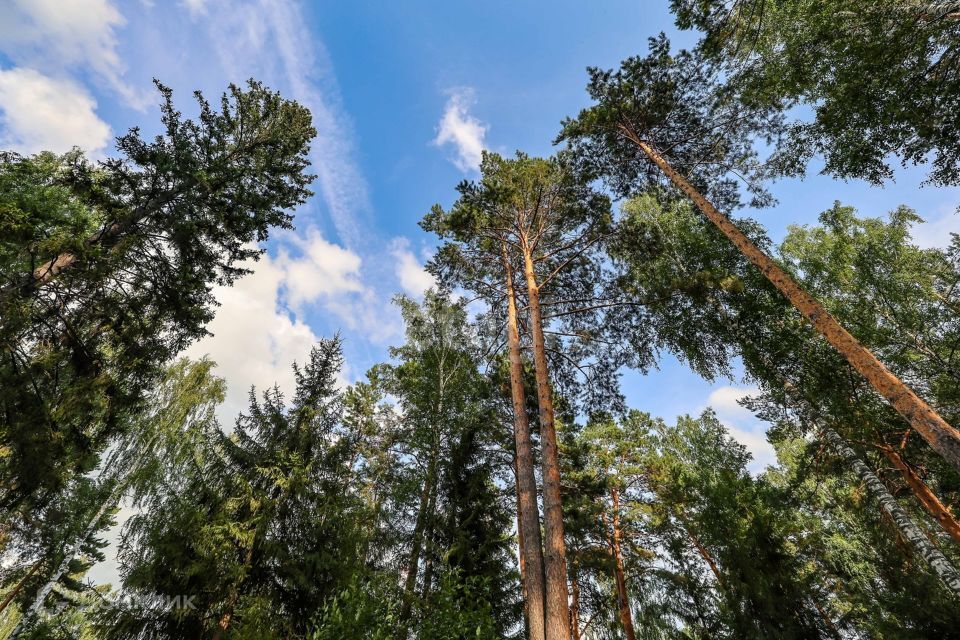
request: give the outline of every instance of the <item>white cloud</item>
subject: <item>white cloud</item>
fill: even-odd
[[[758,387],[740,388],[727,385],[712,390],[708,398],[708,403],[720,417],[735,421],[741,421],[753,418],[752,413],[740,404],[740,401],[752,395],[756,395],[759,391]]]
[[[438,127],[437,135],[433,143],[439,147],[449,143],[454,145],[457,155],[450,160],[464,173],[478,170],[485,145],[484,139],[489,126],[468,113],[469,107],[475,103],[475,94],[471,88],[462,88],[451,91]]]
[[[378,291],[363,282],[363,260],[356,252],[326,240],[317,229],[311,227],[304,236],[287,235],[288,246],[280,251],[276,264],[283,272],[282,286],[283,296],[282,302],[298,313],[309,311],[314,306],[322,308],[334,316],[342,328],[361,332],[364,340],[376,343],[382,343],[399,334],[400,328],[392,307],[381,299]],[[289,252],[293,248],[297,249],[296,254]]]
[[[124,99],[127,104],[138,109],[144,109],[152,98],[151,92],[134,88],[124,80],[126,67],[118,51],[116,30],[125,24],[124,18],[110,0],[0,0],[4,18],[0,22],[0,48],[20,66],[28,66],[59,75],[68,70],[88,70]]]
[[[710,394],[707,401],[708,405],[713,408],[721,422],[728,430],[730,436],[746,447],[754,458],[749,467],[751,473],[759,473],[768,466],[776,464],[776,452],[766,437],[767,423],[759,420],[747,409],[741,405],[738,401],[760,392],[757,387],[740,388],[727,385],[714,389]]]
[[[291,366],[294,361],[304,362],[318,338],[310,327],[299,317],[293,317],[281,307],[281,290],[286,274],[283,265],[268,256],[263,256],[253,268],[253,273],[239,280],[231,287],[218,287],[214,293],[221,305],[208,329],[213,334],[194,344],[184,354],[195,359],[208,354],[217,364],[217,373],[227,380],[228,388],[226,402],[218,414],[225,427],[231,426],[239,412],[246,409],[249,389],[253,384],[261,391],[276,384],[287,393],[293,392],[294,380]]]
[[[390,244],[390,253],[395,259],[395,273],[404,291],[413,296],[420,297],[430,288],[436,285],[434,277],[425,270],[411,250],[409,239],[397,237]]]
[[[281,252],[280,263],[285,272],[285,286],[288,300],[292,307],[297,308],[305,303],[314,301],[321,297],[333,299],[344,294],[363,293],[366,289],[360,279],[361,258],[358,254],[326,240],[316,229],[312,228],[307,233],[306,237],[293,237],[292,242],[300,251],[300,256],[292,257],[285,251]]]
[[[939,217],[915,226],[911,232],[915,243],[924,248],[945,248],[951,243],[951,233],[960,233],[960,215],[954,205],[944,209]]]
[[[63,152],[76,145],[93,155],[105,149],[111,138],[110,127],[95,114],[96,103],[82,87],[69,80],[52,78],[30,69],[16,68],[8,70],[0,70],[0,146],[24,153],[32,153],[43,150]]]

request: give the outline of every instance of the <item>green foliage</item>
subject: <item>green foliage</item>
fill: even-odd
[[[813,110],[813,118],[804,117],[789,124],[785,151],[805,161],[818,153],[826,159],[824,171],[842,178],[861,178],[877,183],[892,178],[891,155],[899,156],[904,164],[929,164],[932,184],[947,185],[960,183],[960,14],[956,3],[894,0],[735,0],[671,0],[680,28],[696,28],[706,33],[701,47],[709,57],[722,63],[732,85],[748,102],[786,109],[799,104]]]
[[[204,333],[215,306],[211,287],[232,283],[261,252],[253,243],[266,239],[270,228],[290,226],[290,210],[308,197],[307,150],[314,133],[307,110],[252,81],[246,89],[231,87],[216,110],[197,93],[200,111],[197,121],[186,119],[174,108],[170,91],[160,85],[163,134],[145,141],[136,128],[117,140],[117,156],[94,165],[76,151],[58,157],[48,153],[26,158],[8,152],[0,155],[0,383],[0,482],[4,522],[23,517],[47,503],[74,477],[94,470],[111,440],[128,432],[169,360]]]
[[[395,640],[399,621],[396,616],[400,606],[400,594],[376,577],[372,578],[352,583],[326,603],[317,617],[310,640],[339,640],[353,637],[374,640]]]
[[[367,515],[361,500],[348,487],[347,465],[351,441],[341,435],[342,394],[336,388],[342,358],[338,339],[320,342],[303,368],[295,366],[296,392],[288,406],[278,389],[268,390],[260,400],[252,392],[249,413],[240,417],[231,436],[213,435],[174,493],[168,493],[151,511],[134,517],[128,524],[121,553],[125,591],[136,596],[133,607],[117,607],[109,621],[111,637],[136,637],[140,629],[149,630],[156,638],[208,632],[228,620],[233,637],[277,637],[306,634],[308,622],[329,596],[349,583],[358,567],[359,525]],[[136,606],[138,600],[179,596],[192,596],[193,608],[158,611]]]
[[[781,117],[775,108],[746,103],[719,81],[717,66],[697,51],[671,52],[669,40],[663,34],[650,40],[648,55],[625,59],[617,71],[589,68],[588,92],[595,104],[581,111],[577,118],[565,120],[558,141],[568,143],[580,170],[590,176],[603,179],[620,196],[634,195],[661,189],[672,193],[676,188],[638,146],[637,141],[647,143],[664,156],[672,166],[720,209],[730,211],[741,205],[739,182],[743,181],[752,198],[746,203],[754,207],[768,205],[773,201],[760,183],[775,168],[777,173],[795,173],[797,169],[779,157],[767,164],[760,163],[753,145],[757,139],[772,144],[781,134]]]
[[[621,366],[643,367],[649,364],[648,334],[643,323],[627,321],[636,316],[620,313],[632,303],[623,299],[601,251],[617,230],[609,198],[595,188],[589,175],[578,171],[571,155],[563,151],[550,158],[534,158],[519,151],[513,159],[485,151],[479,182],[463,181],[457,188],[459,198],[446,212],[438,204],[420,223],[445,241],[427,267],[445,287],[464,287],[483,299],[489,308],[480,321],[495,353],[503,347],[501,336],[506,319],[507,273],[511,273],[519,310],[526,316],[525,253],[529,253],[540,296],[552,385],[575,407],[622,407],[617,374]]]
[[[590,514],[572,534],[580,539],[575,548],[585,615],[599,616],[612,632],[621,627],[612,603],[612,523],[619,522],[628,592],[637,623],[649,626],[663,637],[744,638],[819,638],[821,622],[805,596],[811,588],[790,541],[796,534],[786,496],[761,478],[753,478],[746,470],[750,457],[743,446],[732,440],[715,416],[709,411],[697,418],[681,416],[674,427],[637,411],[630,411],[621,422],[597,415],[578,435],[573,445],[582,455],[580,487],[595,487],[589,502],[568,507]]]

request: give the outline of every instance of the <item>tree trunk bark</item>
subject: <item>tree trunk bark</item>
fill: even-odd
[[[811,596],[810,600],[818,612],[832,638],[838,640],[842,640],[843,636],[837,626],[833,622],[828,614],[815,598],[816,597]]]
[[[523,546],[522,554],[525,567],[528,617],[530,630],[529,635],[530,640],[545,640],[545,605],[544,562],[541,541],[540,524],[533,456],[523,383],[523,372],[513,276],[505,245],[503,251],[508,309],[508,342],[516,453],[519,512],[522,521],[520,528]]]
[[[10,603],[22,590],[27,581],[36,573],[42,563],[42,560],[36,560],[28,572],[6,596],[0,605],[0,613],[2,613]]]
[[[824,427],[821,431],[846,464],[850,466],[878,502],[883,513],[889,516],[903,536],[924,559],[940,579],[956,596],[960,596],[960,573],[935,545],[927,537],[924,533],[910,518],[876,475],[859,457],[836,432]]]
[[[525,541],[523,531],[523,519],[521,499],[521,493],[519,481],[519,471],[517,467],[517,460],[515,456],[514,465],[516,490],[517,494],[517,528],[518,558],[522,603],[523,601],[524,629],[524,637],[529,638],[530,632],[530,611],[528,601],[525,550]]]
[[[570,640],[566,560],[561,493],[558,447],[554,419],[554,411],[539,298],[540,294],[529,247],[524,240],[523,245],[524,269],[528,292],[530,328],[532,336],[541,428],[545,550],[544,557],[546,584],[546,640]]]
[[[434,490],[431,496],[428,511],[428,517],[423,539],[424,540],[422,553],[425,554],[423,578],[423,585],[421,591],[421,599],[425,607],[429,606],[428,600],[432,590],[434,573],[435,546],[433,539],[435,522],[433,517],[436,507],[436,483],[434,483]]]
[[[716,562],[708,550],[703,545],[699,539],[692,531],[690,527],[685,522],[681,520],[681,524],[697,551],[706,562],[714,575],[720,590],[723,591],[725,587],[722,575]]]
[[[913,493],[920,502],[954,540],[960,543],[960,526],[950,510],[944,506],[921,478],[917,476],[895,451],[887,445],[877,445],[899,470]],[[777,377],[790,399],[801,405],[808,406],[814,413],[818,413],[815,403],[804,394],[785,376],[779,372],[779,367],[768,358],[758,349],[750,336],[744,333],[741,327],[732,321],[725,309],[716,298],[710,295],[709,300],[719,315],[725,327],[742,341],[741,352],[745,351],[743,345],[749,345],[768,369]],[[680,256],[673,252],[673,259],[684,274],[688,272]],[[657,224],[660,234],[665,235],[662,228]],[[946,298],[937,294],[942,301],[947,302]]]
[[[419,568],[420,554],[423,543],[423,538],[429,516],[428,512],[433,491],[432,485],[435,477],[437,460],[435,455],[430,458],[427,472],[421,492],[420,501],[411,547],[405,584],[403,602],[400,614],[400,622],[405,623],[410,617]]]
[[[612,545],[614,557],[615,576],[618,594],[619,615],[627,640],[632,640],[636,638],[625,580],[624,567],[621,549],[621,536],[619,512],[619,490],[613,487],[611,494],[613,504],[612,529]]]
[[[190,179],[184,183],[185,187],[161,195],[148,201],[124,219],[113,223],[104,229],[88,237],[85,242],[86,246],[114,243],[135,225],[146,217],[155,213],[171,202],[184,192],[195,186],[196,180]],[[61,273],[74,265],[78,259],[77,255],[71,252],[63,252],[39,266],[16,282],[0,287],[0,302],[4,302],[16,293],[26,297],[58,277]]]
[[[760,269],[767,278],[838,352],[913,426],[922,437],[956,469],[960,472],[960,431],[949,424],[908,386],[897,377],[854,337],[815,299],[808,293],[788,274],[737,228],[733,222],[719,211],[662,157],[658,152],[628,129],[623,128],[625,135],[645,153],[667,176],[735,246],[750,262]]]
[[[575,560],[571,562],[571,595],[572,599],[571,608],[571,636],[572,640],[581,640],[579,611],[580,607],[579,575],[577,562]]]
[[[883,444],[880,449],[886,458],[891,461],[901,474],[913,493],[928,512],[955,541],[960,543],[960,525],[951,512],[938,498],[923,480],[903,459],[895,449]]]

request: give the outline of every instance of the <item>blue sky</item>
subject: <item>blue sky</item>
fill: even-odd
[[[290,362],[304,357],[315,340],[341,330],[346,342],[345,382],[355,380],[401,338],[399,317],[388,301],[395,292],[420,293],[431,281],[421,268],[435,243],[416,224],[433,203],[450,204],[458,180],[474,176],[479,149],[547,155],[561,119],[586,105],[586,66],[614,66],[624,57],[645,51],[647,38],[665,30],[677,44],[692,44],[696,34],[675,33],[665,0],[426,2],[309,2],[294,0],[0,0],[0,146],[27,152],[48,148],[61,151],[78,144],[98,158],[111,153],[111,137],[135,125],[154,131],[158,123],[153,76],[172,87],[183,111],[192,112],[191,92],[197,88],[214,97],[229,83],[255,77],[313,109],[319,133],[313,152],[316,197],[296,214],[297,231],[275,235],[255,272],[232,289],[217,291],[222,306],[211,328],[215,335],[190,349],[189,355],[211,354],[231,387],[222,415],[227,422],[242,408],[248,386],[291,385]],[[816,176],[775,186],[779,207],[752,213],[779,239],[789,223],[815,223],[816,215],[837,200],[857,206],[863,214],[879,215],[905,202],[930,220],[917,234],[924,245],[945,244],[949,230],[960,229],[954,210],[960,201],[958,189],[921,189],[922,170],[900,171],[895,184],[883,189]],[[732,430],[757,456],[757,468],[770,461],[763,425],[735,403],[747,391],[739,381],[703,382],[668,357],[649,375],[628,374],[623,382],[631,405],[669,418],[713,405]]]

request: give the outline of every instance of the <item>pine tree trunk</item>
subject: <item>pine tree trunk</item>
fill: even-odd
[[[542,551],[540,524],[533,456],[523,383],[523,369],[518,324],[516,300],[512,272],[504,245],[503,251],[508,309],[507,328],[517,467],[519,514],[522,520],[520,529],[523,543],[523,561],[525,565],[528,618],[530,629],[529,640],[545,640],[545,618],[544,560]]]
[[[900,533],[924,559],[940,579],[956,596],[960,596],[960,573],[935,545],[927,537],[924,533],[910,518],[876,475],[834,430],[824,427],[822,432],[846,464],[850,466],[879,503],[881,509],[894,523]]]
[[[634,629],[631,610],[625,580],[624,566],[621,549],[621,536],[619,512],[619,490],[613,487],[611,494],[613,503],[612,532],[612,546],[614,557],[615,576],[618,594],[618,600],[620,620],[623,626],[627,640],[635,640],[636,636]]]
[[[530,328],[532,336],[537,386],[542,445],[542,460],[545,550],[544,557],[546,584],[546,640],[570,640],[567,576],[558,449],[554,418],[554,411],[539,298],[540,294],[529,246],[524,242],[523,250],[525,277],[528,291]]]
[[[716,562],[712,555],[701,542],[698,537],[694,534],[689,526],[681,519],[681,525],[693,544],[695,548],[708,565],[716,579],[718,587],[722,592],[725,589],[722,575]]]
[[[574,560],[571,564],[571,595],[572,599],[571,606],[571,636],[572,640],[581,640],[579,611],[580,607],[580,598],[579,577],[578,564]]]
[[[10,603],[22,590],[27,581],[33,576],[42,564],[42,560],[36,560],[28,572],[6,596],[0,605],[0,613],[2,613]]]
[[[912,492],[927,511],[956,542],[960,543],[960,525],[951,512],[939,499],[922,479],[903,459],[893,448],[886,445],[879,447],[884,456],[893,463],[906,481]]]
[[[521,594],[523,606],[524,624],[524,637],[529,638],[530,630],[530,617],[529,600],[527,588],[526,562],[525,555],[525,543],[523,531],[523,519],[521,497],[521,493],[519,481],[519,471],[517,467],[517,460],[515,456],[514,464],[515,480],[517,496],[517,527],[518,559],[520,579]]]
[[[955,541],[960,542],[960,525],[950,510],[939,499],[924,481],[911,469],[897,452],[887,444],[876,445],[899,471],[913,494],[922,505]],[[725,326],[745,343],[756,349],[755,344],[730,318],[717,300],[711,297],[711,301],[720,315]],[[808,406],[816,413],[814,403],[808,398],[788,379],[781,377],[781,382],[788,398],[802,406]],[[777,372],[777,367],[757,349],[757,354],[770,371]]]
[[[923,506],[955,541],[960,542],[960,525],[951,512],[937,497],[921,478],[904,462],[900,456],[887,445],[877,445],[894,464],[901,473],[914,495]],[[709,300],[718,314],[724,326],[744,344],[750,346],[765,366],[778,377],[789,398],[803,406],[808,406],[816,413],[815,403],[808,398],[788,379],[779,372],[779,367],[759,350],[751,337],[744,332],[740,326],[731,319],[725,309],[715,297],[709,295]],[[673,257],[678,267],[687,274],[687,271],[681,257],[674,252]],[[657,225],[661,234],[665,235],[662,228]],[[941,300],[946,302],[946,298],[941,296]]]
[[[750,262],[760,269],[765,276],[839,353],[913,426],[922,437],[956,469],[960,472],[960,432],[945,421],[941,416],[876,358],[874,354],[862,345],[815,299],[808,293],[788,274],[738,229],[730,219],[719,211],[682,176],[655,149],[624,127],[624,132],[667,176],[735,246]]]

